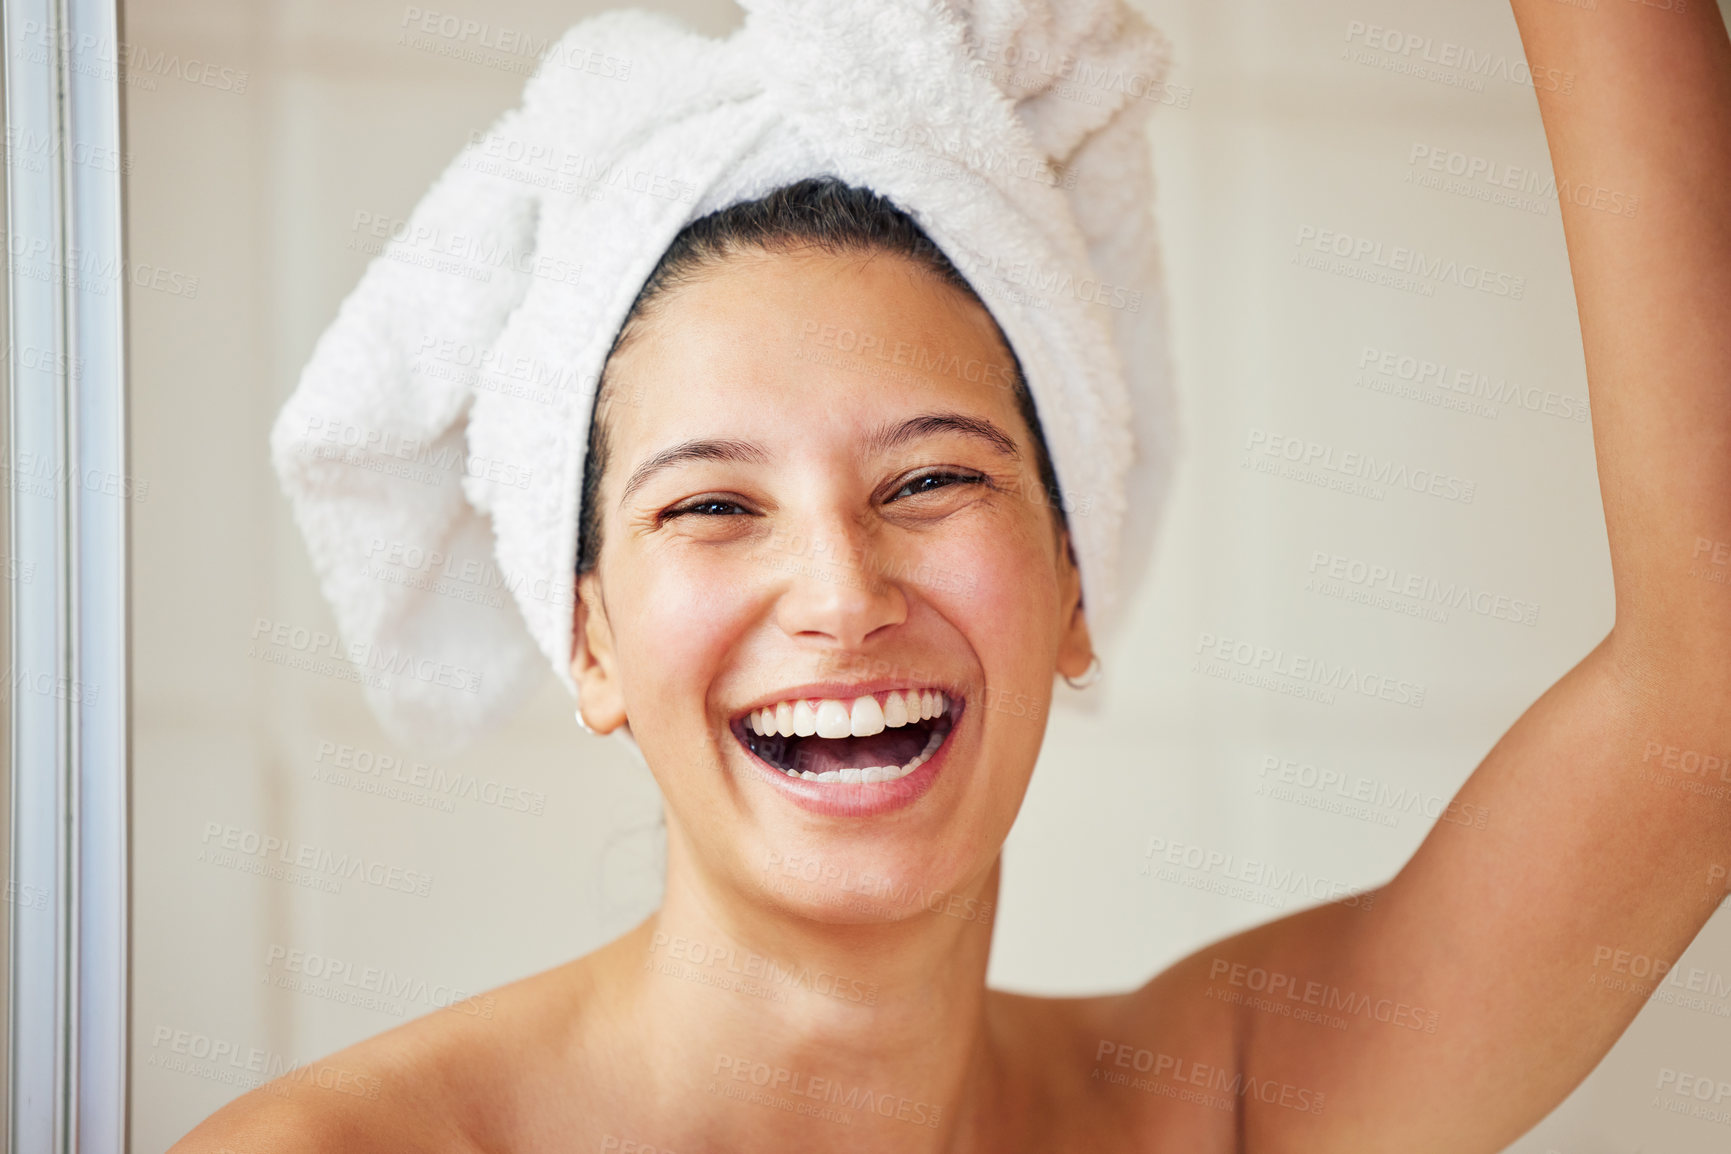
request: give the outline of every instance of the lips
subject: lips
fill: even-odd
[[[961,702],[936,689],[912,687],[853,697],[791,698],[756,708],[735,719],[732,727],[737,738],[758,760],[789,778],[838,787],[896,782],[916,772],[936,755],[959,717]]]

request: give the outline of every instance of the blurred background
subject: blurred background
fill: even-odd
[[[999,987],[1052,995],[1129,988],[1200,945],[1335,892],[1378,885],[1402,865],[1459,784],[1518,715],[1607,632],[1613,608],[1577,323],[1545,143],[1511,15],[1500,0],[1136,0],[1172,43],[1173,66],[1155,118],[1158,202],[1187,449],[1155,572],[1086,707],[1055,711],[1032,788],[1010,841],[990,980]],[[426,758],[385,738],[352,681],[285,665],[269,628],[335,629],[266,456],[267,430],[324,327],[369,260],[361,219],[404,218],[465,141],[519,99],[526,60],[414,30],[432,9],[385,0],[138,0],[122,5],[132,68],[124,88],[130,261],[162,272],[130,296],[133,474],[149,486],[133,525],[133,1150],[153,1154],[253,1083],[243,1067],[177,1050],[303,1061],[600,946],[654,909],[661,886],[658,791],[617,744],[585,737],[552,678],[502,733],[458,758]],[[1514,1149],[1524,1154],[1725,1150],[1724,1127],[1664,1112],[1652,1094],[1661,1067],[1730,1078],[1731,926],[1722,912],[1681,962],[1711,975],[1703,993],[1650,1005],[1585,1085]],[[1244,667],[1208,655],[1220,639],[1356,666],[1417,688],[1416,704],[1337,692],[1325,701],[1231,678]],[[1353,494],[1261,468],[1270,438],[1289,437],[1448,476],[1456,499],[1399,487]],[[254,874],[256,855],[223,849],[273,839],[432,876],[425,895],[350,880],[325,891]],[[1432,280],[1374,284],[1375,263],[1319,253],[1331,233],[1493,271],[1497,292]],[[608,4],[541,0],[451,0],[437,12],[544,39]],[[1473,74],[1379,47],[1369,25],[1462,46],[1493,65]],[[653,6],[719,36],[741,19],[728,0],[658,0]],[[1249,861],[1305,884],[1225,882]]]

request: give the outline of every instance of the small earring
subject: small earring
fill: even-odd
[[[596,731],[588,724],[583,715],[580,705],[574,712],[575,719],[585,732],[592,736],[596,735]]]
[[[1089,667],[1080,678],[1073,678],[1067,675],[1063,675],[1063,680],[1074,690],[1084,690],[1095,684],[1101,676],[1103,669],[1100,659],[1097,654],[1092,656]]]

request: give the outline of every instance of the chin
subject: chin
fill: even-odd
[[[793,917],[829,925],[880,925],[940,914],[990,927],[993,903],[973,897],[974,888],[933,873],[930,860],[914,863],[913,854],[875,851],[836,840],[828,846],[819,841],[812,848],[795,851],[769,850],[764,856],[764,866],[757,880],[767,901]]]

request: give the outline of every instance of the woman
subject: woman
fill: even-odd
[[[1731,600],[1687,571],[1700,541],[1731,541],[1731,326],[1731,46],[1715,9],[1610,4],[1589,15],[1548,0],[1514,2],[1529,59],[1578,76],[1573,92],[1538,91],[1558,179],[1644,190],[1638,217],[1617,217],[1565,200],[1563,215],[1581,317],[1616,590],[1616,627],[1519,718],[1455,799],[1499,815],[1486,830],[1441,822],[1399,874],[1374,894],[1303,911],[1201,950],[1130,994],[1069,1000],[1008,996],[984,988],[1000,851],[1032,772],[1054,676],[1084,677],[1094,657],[1082,576],[1041,423],[1000,322],[912,221],[872,193],[825,181],[800,182],[685,228],[643,283],[608,358],[586,456],[569,667],[586,727],[633,736],[667,799],[666,901],[644,924],[595,953],[493,992],[481,1011],[424,1016],[237,1100],[192,1132],[175,1150],[865,1150],[1496,1151],[1526,1130],[1581,1082],[1641,1007],[1588,987],[1593,951],[1608,942],[1675,959],[1706,921],[1712,863],[1731,860],[1731,811],[1643,778],[1650,750],[1721,751],[1731,745]],[[843,330],[889,337],[980,373],[892,372],[838,353],[819,338]],[[1247,1004],[1245,988],[1304,1007],[1364,999],[1387,1010],[1339,1031]]]

